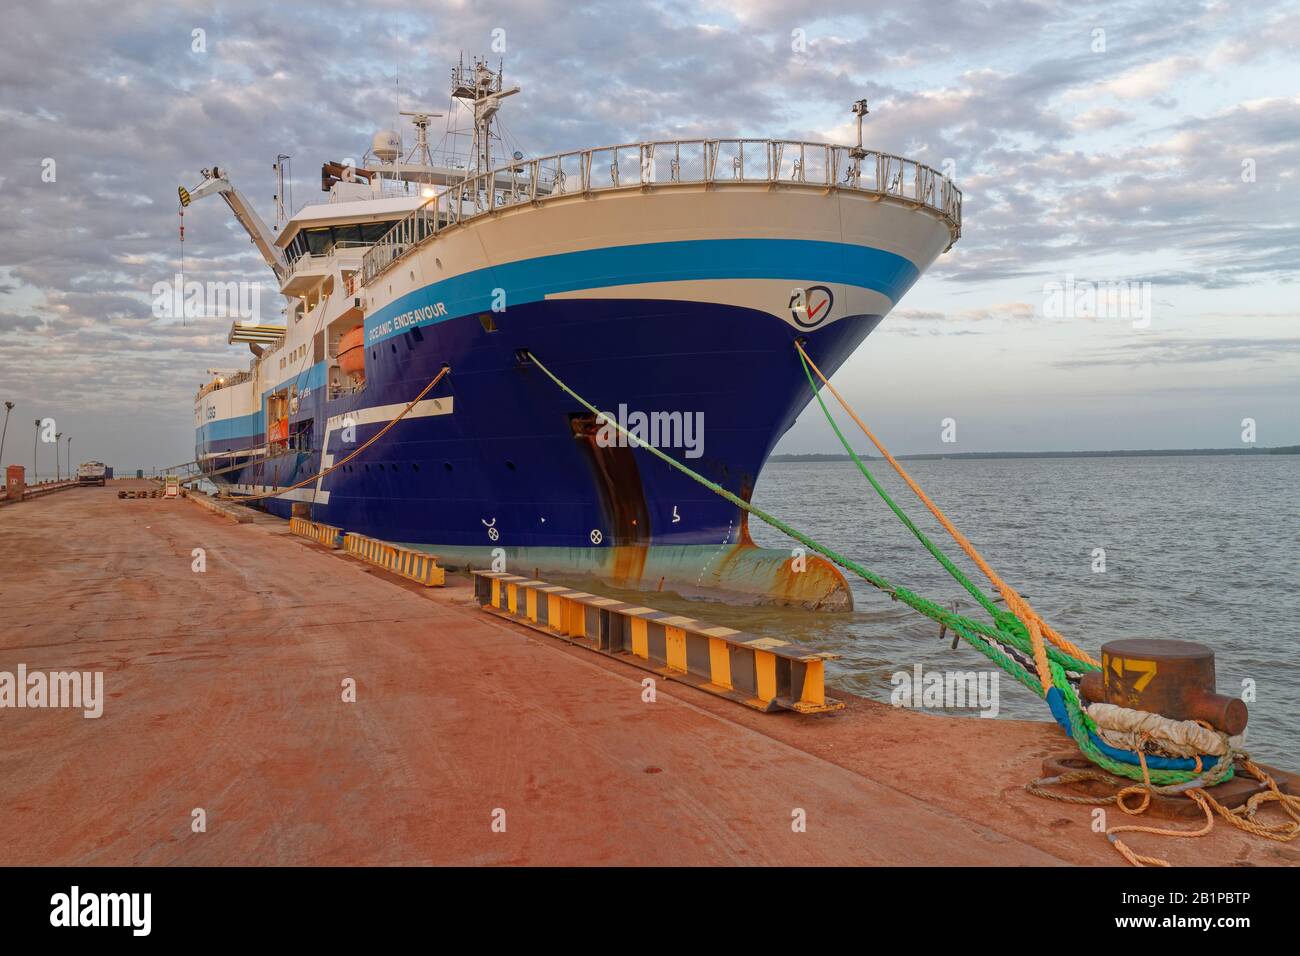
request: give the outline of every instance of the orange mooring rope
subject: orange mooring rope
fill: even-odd
[[[976,564],[1002,596],[1008,608],[1028,629],[1034,653],[1035,664],[1044,689],[1053,685],[1043,640],[1044,636],[1063,651],[1095,666],[1101,666],[1094,658],[1051,628],[1017,591],[1004,581],[984,559],[969,540],[961,533],[876,437],[810,358],[800,343],[796,341],[796,347],[820,380],[872,443],[968,556]]]

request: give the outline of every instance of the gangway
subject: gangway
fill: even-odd
[[[217,476],[245,468],[271,456],[263,454],[223,468],[210,471],[202,471],[197,460],[167,467],[160,470],[163,476],[174,475],[179,478],[180,485],[187,485],[198,482],[206,478]]]

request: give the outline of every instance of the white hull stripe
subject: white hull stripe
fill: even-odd
[[[333,430],[395,420],[407,405],[400,403],[354,410],[340,415],[332,416],[327,420],[322,442],[321,471],[325,471],[334,464],[335,457],[328,452],[331,434]],[[452,414],[454,410],[454,397],[418,401],[402,419],[408,419]],[[328,502],[329,491],[323,490],[324,475],[318,478],[310,500],[324,504]]]
[[[310,502],[324,505],[329,503],[329,491],[319,492],[312,488],[304,487],[274,495],[276,497],[288,500]],[[280,486],[273,486],[238,484],[230,484],[229,489],[238,493],[248,495],[263,495],[275,493]]]
[[[349,420],[355,426],[393,421],[406,407],[406,402],[360,409],[330,417],[326,423],[326,433],[333,430],[343,428]],[[403,418],[413,418],[452,414],[454,402],[452,397],[429,399],[418,402]],[[325,443],[328,447],[328,437]]]
[[[345,427],[349,423],[355,426],[393,421],[406,407],[404,403],[360,409],[328,418],[322,447],[328,448],[331,431]],[[275,494],[281,486],[234,484],[229,485],[230,490],[247,495],[260,495],[273,494],[277,498],[328,505],[330,493],[322,488],[323,477],[318,477],[315,488],[306,487]],[[453,414],[453,397],[420,401],[405,415],[404,419]],[[321,472],[334,464],[334,455],[322,454]]]
[[[744,307],[771,314],[797,329],[806,330],[823,327],[843,317],[853,315],[886,315],[895,305],[887,296],[875,290],[844,283],[795,282],[788,280],[740,279],[714,279],[710,280],[684,280],[618,285],[547,294],[546,299],[590,299],[595,298],[676,300]],[[803,289],[805,308],[824,302],[829,307],[810,317],[803,313],[797,322],[792,305],[795,289]],[[829,295],[816,295],[817,290],[829,290]]]

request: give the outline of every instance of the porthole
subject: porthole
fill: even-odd
[[[517,469],[515,463],[512,461],[507,460],[505,463],[507,470],[514,473]]]
[[[444,462],[444,469],[448,472],[453,472],[453,467],[450,462]]]

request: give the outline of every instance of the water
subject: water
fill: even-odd
[[[1058,631],[1095,655],[1103,642],[1122,637],[1164,637],[1200,641],[1216,649],[1218,691],[1239,695],[1244,678],[1255,681],[1257,698],[1251,705],[1246,745],[1258,758],[1300,770],[1300,733],[1294,716],[1300,708],[1300,456],[1206,457],[914,461],[903,465],[1002,576],[1025,595]],[[754,494],[754,504],[894,582],[933,599],[960,600],[963,612],[984,614],[890,512],[852,463],[771,463],[763,472]],[[842,655],[828,666],[828,683],[864,696],[888,701],[893,673],[920,663],[924,668],[978,670],[993,666],[964,643],[952,651],[950,633],[940,641],[938,626],[850,575],[856,610],[848,614],[827,614],[785,609],[679,605],[702,619],[809,643]],[[909,516],[975,581],[985,580],[885,462],[867,464]],[[1005,674],[1000,681],[1000,718],[1050,719],[1044,702]],[[758,545],[790,547],[782,534],[751,518],[751,532]],[[1093,572],[1094,548],[1105,549],[1105,573]]]

